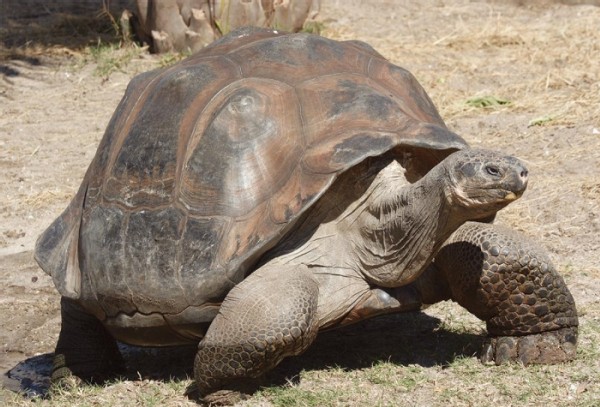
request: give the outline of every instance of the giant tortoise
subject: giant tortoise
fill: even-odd
[[[574,358],[578,322],[573,298],[542,248],[513,231],[491,224],[496,212],[523,194],[527,183],[527,168],[518,159],[491,151],[471,149],[462,138],[448,130],[425,92],[409,72],[392,64],[365,43],[354,41],[339,42],[309,34],[286,34],[271,30],[241,29],[175,65],[139,75],[132,80],[111,121],[76,196],[61,216],[42,234],[36,245],[35,258],[52,277],[61,297],[62,326],[55,353],[53,380],[72,374],[87,380],[100,380],[124,365],[115,340],[146,347],[199,343],[193,369],[200,393],[205,395],[246,378],[258,377],[288,356],[303,353],[322,329],[339,327],[377,315],[414,310],[450,298],[486,322],[490,339],[481,356],[489,362],[556,363]]]

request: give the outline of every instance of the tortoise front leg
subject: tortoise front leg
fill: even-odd
[[[61,297],[61,328],[53,362],[53,369],[51,379],[52,383],[57,383],[69,376],[73,375],[85,381],[100,382],[107,379],[124,370],[125,365],[115,340],[97,318],[87,312],[75,301]]]
[[[513,231],[493,224],[469,222],[452,235],[437,255],[431,270],[423,275],[424,280],[439,279],[436,291],[430,293],[432,285],[417,281],[418,287],[424,287],[422,295],[424,302],[434,302],[448,296],[487,323],[489,339],[481,355],[482,361],[500,364],[510,361],[519,361],[526,365],[531,363],[550,364],[575,359],[578,319],[574,301],[562,278],[557,272],[545,251],[536,243]]]
[[[200,394],[206,396],[215,391],[228,388],[232,384],[236,392],[244,382],[238,379],[257,377],[276,366],[284,357],[301,354],[314,341],[318,330],[317,307],[319,289],[316,280],[304,269],[299,267],[288,270],[274,269],[259,269],[234,288],[226,297],[218,313],[200,344],[194,363],[195,377]]]

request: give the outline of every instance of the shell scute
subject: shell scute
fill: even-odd
[[[349,130],[343,134],[311,147],[305,154],[303,160],[303,165],[313,173],[328,174],[334,175],[339,172],[361,161],[366,157],[378,155],[390,150],[395,144],[395,134],[376,131],[370,131],[358,129],[353,131]]]
[[[247,215],[261,203],[273,196],[287,181],[294,169],[303,150],[300,108],[295,98],[294,89],[282,82],[253,78],[234,82],[213,98],[205,110],[204,115],[194,132],[187,149],[188,153],[183,160],[180,193],[179,198],[192,213],[204,216],[224,215],[238,217]]]
[[[180,267],[178,277],[183,287],[189,305],[199,305],[209,301],[219,301],[234,284],[226,275],[225,266],[218,257],[218,250],[225,235],[229,229],[230,220],[218,217],[206,218],[200,218],[188,217],[179,248]]]
[[[372,131],[393,132],[405,124],[407,120],[413,120],[401,108],[397,100],[385,90],[381,88],[365,76],[343,73],[314,78],[299,85],[297,89],[297,93],[303,108],[303,114],[309,146],[319,144],[331,138],[341,137],[348,132],[354,132],[360,129]]]
[[[124,277],[125,284],[138,311],[145,314],[155,312],[160,309],[168,313],[180,311],[186,307],[188,303],[184,295],[184,290],[178,278],[179,260],[179,243],[182,236],[182,225],[186,215],[178,208],[169,206],[163,209],[136,211],[129,214],[124,233],[124,255],[122,259],[122,269],[139,270],[135,273],[126,273]],[[144,287],[144,291],[136,290],[140,285]],[[110,275],[110,269],[105,272]]]
[[[386,90],[394,99],[402,111],[408,116],[421,122],[434,124],[445,127],[444,123],[433,103],[422,87],[411,73],[405,69],[389,63],[388,61],[374,58],[369,66],[368,76],[381,87]]]
[[[88,301],[97,300],[106,314],[115,315],[119,312],[129,313],[134,311],[135,307],[131,302],[130,291],[128,285],[128,269],[124,263],[125,251],[125,245],[123,227],[127,215],[120,207],[106,207],[99,204],[88,209],[81,220],[80,234],[78,238],[79,252],[86,254],[81,257],[80,269],[85,271],[82,275],[82,283],[81,298]],[[105,300],[108,295],[109,300]]]

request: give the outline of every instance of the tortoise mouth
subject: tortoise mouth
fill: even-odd
[[[475,197],[469,197],[462,191],[455,195],[464,206],[469,207],[483,205],[483,206],[492,205],[499,205],[504,206],[520,198],[524,194],[524,189],[519,189],[515,190],[502,188],[491,188],[486,190],[486,193]]]
[[[516,200],[522,196],[523,192],[524,191],[516,191],[518,192],[510,191],[506,191],[506,193],[503,199],[507,202],[512,202]]]

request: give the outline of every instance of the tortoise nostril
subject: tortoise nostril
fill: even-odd
[[[520,174],[521,178],[526,179],[528,176],[528,171],[525,169],[523,169]]]

